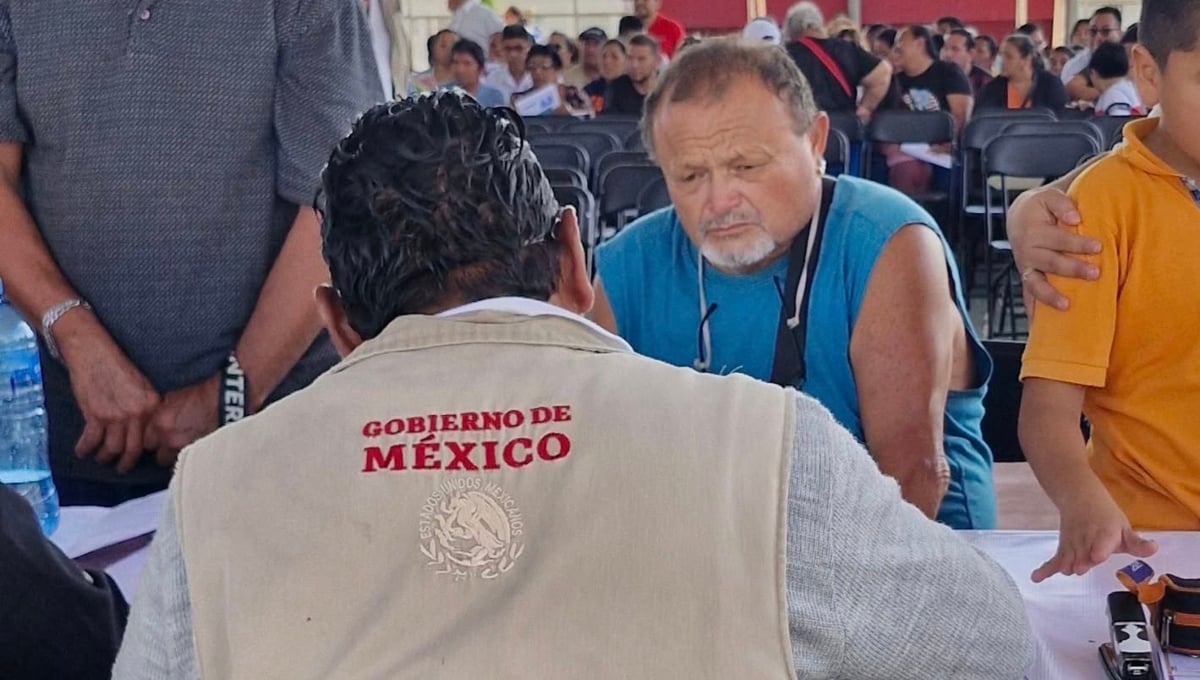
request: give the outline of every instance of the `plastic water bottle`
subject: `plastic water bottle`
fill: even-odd
[[[48,461],[47,444],[47,421],[38,348],[35,334],[3,296],[3,285],[0,281],[0,482],[28,500],[33,507],[44,533],[49,535],[57,528],[59,520],[59,504]]]

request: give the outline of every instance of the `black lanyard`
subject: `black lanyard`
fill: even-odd
[[[777,331],[771,379],[771,383],[803,390],[807,375],[805,357],[808,312],[819,255],[829,211],[836,186],[836,179],[823,176],[820,205],[816,207],[819,217],[815,225],[810,225],[796,236],[789,249],[786,280],[782,285],[776,280],[782,303]],[[812,247],[809,253],[810,234],[808,230],[816,228],[816,233],[811,238]],[[802,275],[806,271],[804,290],[799,291]],[[794,304],[799,295],[798,313]]]

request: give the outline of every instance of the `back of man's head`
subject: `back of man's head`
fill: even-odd
[[[825,23],[822,12],[815,3],[806,1],[793,5],[787,12],[784,23],[783,32],[786,40],[793,41],[805,36],[805,34],[811,32],[823,34],[825,30]]]
[[[1161,69],[1166,69],[1170,54],[1174,52],[1188,52],[1194,50],[1200,42],[1200,0],[1144,0],[1139,25],[1138,41],[1150,54]]]
[[[1099,78],[1107,80],[1127,77],[1129,69],[1129,63],[1128,54],[1122,45],[1115,43],[1102,43],[1093,52],[1089,61],[1088,67]]]
[[[619,21],[618,28],[618,34],[622,36],[639,33],[644,30],[644,23],[641,18],[632,15],[622,16]]]
[[[334,150],[322,174],[322,189],[317,201],[322,214],[323,253],[350,324],[364,340],[375,336],[393,319],[497,296],[523,296],[547,301],[557,286],[561,248],[552,235],[560,211],[550,187],[524,139],[523,123],[509,108],[485,108],[460,91],[449,90],[376,106],[363,115]]]

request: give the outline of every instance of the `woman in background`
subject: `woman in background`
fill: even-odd
[[[555,31],[549,36],[548,45],[557,51],[562,62],[564,70],[569,69],[578,64],[580,55],[577,43],[567,35],[559,31]]]
[[[427,41],[427,51],[430,68],[419,73],[414,73],[411,80],[411,89],[415,92],[429,92],[456,83],[452,65],[452,49],[460,38],[456,33],[448,29],[444,29],[431,36]]]
[[[602,111],[604,106],[604,99],[609,82],[625,74],[626,68],[627,49],[625,43],[618,39],[610,39],[603,45],[601,56],[601,76],[584,87],[584,94],[590,99],[592,110],[597,111]]]
[[[1045,70],[1035,44],[1029,37],[1021,34],[1014,34],[1005,38],[1001,51],[1001,74],[984,88],[977,97],[976,108],[1007,109],[1044,108],[1058,113],[1066,108],[1068,97],[1060,78]]]

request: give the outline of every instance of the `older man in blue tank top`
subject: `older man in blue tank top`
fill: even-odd
[[[896,479],[906,500],[953,528],[987,529],[995,525],[995,500],[991,454],[981,437],[982,402],[992,364],[969,323],[951,253],[935,221],[911,200],[887,187],[852,178],[821,179],[821,162],[829,127],[828,117],[816,110],[808,84],[781,49],[717,39],[686,51],[673,63],[647,100],[643,125],[646,144],[662,166],[673,206],[640,219],[598,250],[596,321],[623,336],[638,352],[674,364],[719,373],[737,372],[798,387],[827,406],[839,422],[864,442],[882,471]]]

